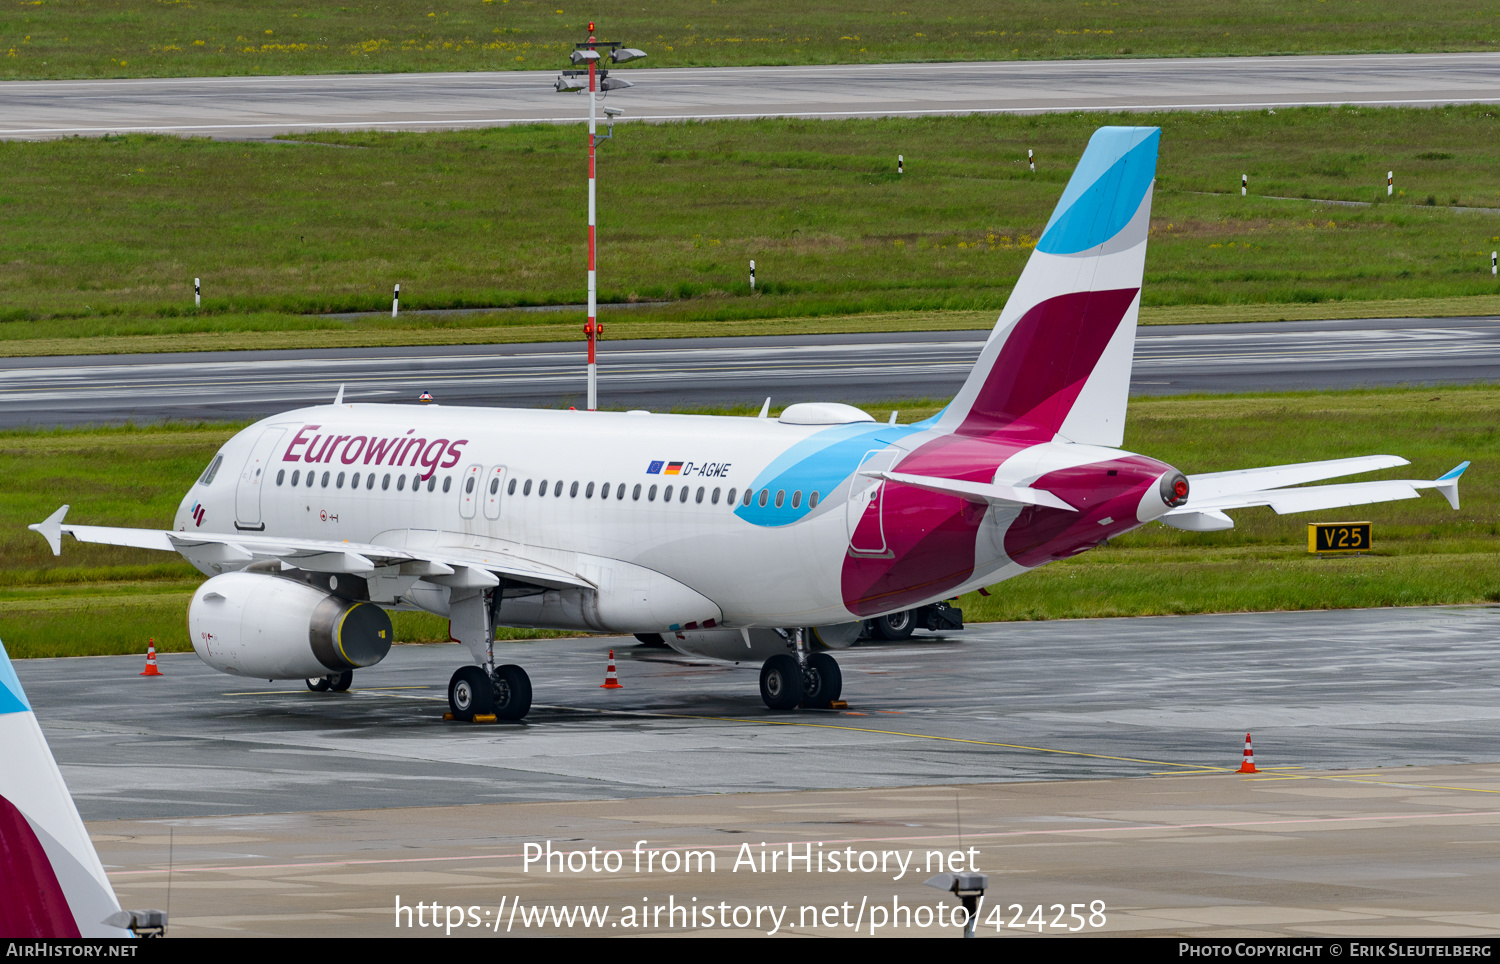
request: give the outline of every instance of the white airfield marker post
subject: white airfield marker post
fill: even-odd
[[[1388,171],[1388,176],[1387,193],[1388,197],[1393,195],[1393,181],[1394,175],[1393,171]]]
[[[749,282],[751,293],[754,293],[756,283],[755,262],[752,258],[749,263]]]
[[[200,279],[195,277],[194,281],[195,303],[195,307],[201,307],[201,286]]]
[[[394,288],[391,315],[392,318],[396,318],[398,314],[400,288],[400,284],[396,283]]]

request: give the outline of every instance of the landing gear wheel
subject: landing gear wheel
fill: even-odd
[[[306,678],[306,685],[309,690],[315,692],[326,692],[332,687],[332,677],[324,676],[325,677]]]
[[[515,721],[523,719],[529,711],[532,700],[532,689],[529,677],[520,666],[508,664],[497,667],[492,678],[494,694],[493,711],[497,718],[503,720]]]
[[[842,678],[840,667],[833,657],[823,652],[817,652],[809,656],[802,674],[804,692],[801,705],[811,708],[825,708],[841,696]]]
[[[346,692],[352,684],[352,670],[347,670],[338,674],[328,677],[330,685],[329,687],[332,692]]]
[[[776,654],[767,659],[763,665],[760,677],[761,696],[766,706],[774,710],[789,710],[798,706],[803,700],[803,673],[795,658],[787,654]]]
[[[877,618],[873,622],[875,635],[879,638],[890,641],[899,641],[911,637],[916,627],[915,613],[911,611],[904,611]]]
[[[472,721],[476,715],[490,714],[494,711],[495,693],[494,687],[489,678],[481,667],[471,665],[459,668],[452,676],[449,686],[450,709],[454,718],[466,722]]]

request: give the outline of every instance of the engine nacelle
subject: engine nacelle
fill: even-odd
[[[372,665],[387,656],[393,641],[392,623],[383,609],[371,603],[342,598],[301,582],[264,573],[236,572],[215,576],[197,589],[190,605],[188,621],[194,648],[203,661],[220,672],[258,679],[298,679],[316,677]]]

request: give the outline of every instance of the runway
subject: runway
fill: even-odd
[[[634,121],[765,117],[827,118],[1095,110],[1216,110],[1327,104],[1435,106],[1444,103],[1499,103],[1500,53],[1310,56],[676,69],[621,68],[636,87],[607,101]],[[7,82],[0,108],[0,138],[20,139],[141,132],[243,139],[322,129],[450,129],[520,123],[580,123],[586,112],[584,100],[555,93],[557,70],[479,73],[391,74]]]
[[[0,427],[256,418],[331,400],[342,383],[347,400],[406,402],[429,390],[441,404],[520,407],[584,405],[585,346],[573,343],[17,358],[0,360]],[[915,398],[945,399],[957,391],[982,346],[983,332],[933,332],[602,342],[599,366],[601,406],[654,409],[760,403],[769,395],[775,406],[814,399],[869,403]],[[1471,318],[1323,321],[1142,327],[1138,333],[1132,392],[1137,395],[1323,389],[1409,384],[1442,385],[1500,381],[1500,318]]]

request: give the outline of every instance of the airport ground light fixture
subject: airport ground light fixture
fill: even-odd
[[[594,24],[590,23],[588,41],[576,44],[570,58],[577,69],[564,70],[554,85],[559,93],[569,93],[587,90],[589,95],[588,139],[588,216],[587,321],[584,330],[588,340],[588,392],[587,409],[593,412],[597,407],[596,337],[603,331],[597,320],[596,249],[596,144],[613,136],[613,120],[623,112],[610,108],[604,108],[609,124],[609,135],[597,136],[597,103],[599,94],[635,86],[630,82],[609,76],[609,70],[600,66],[602,51],[607,51],[610,62],[617,64],[646,57],[645,53],[638,49],[624,47],[622,43],[596,41]]]

